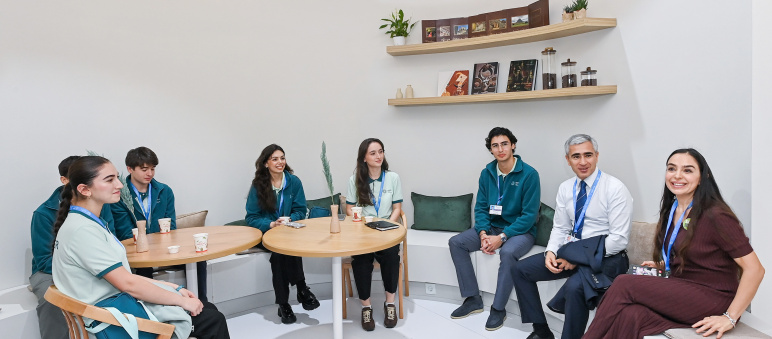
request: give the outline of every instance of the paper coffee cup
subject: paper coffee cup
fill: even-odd
[[[170,254],[174,254],[179,252],[179,250],[180,246],[176,245],[174,246],[168,246],[168,250]]]
[[[290,217],[286,216],[283,216],[278,218],[281,220],[281,223],[285,224],[290,221]]]
[[[132,229],[132,230],[134,242],[136,245],[138,230],[139,229],[136,228]]]
[[[158,219],[158,221],[160,229],[160,233],[165,234],[170,233],[171,227],[171,218],[161,218],[163,219]]]
[[[374,218],[371,216],[366,216],[365,219],[366,222],[368,223],[372,222]]]
[[[208,250],[208,233],[199,233],[193,235],[194,239],[195,247],[196,252],[199,253],[204,252]]]
[[[353,213],[352,221],[353,221],[357,222],[362,220],[362,207],[352,207],[352,215]]]

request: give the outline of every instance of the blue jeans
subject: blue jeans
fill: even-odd
[[[449,241],[450,252],[456,270],[461,296],[465,298],[479,295],[479,289],[471,259],[470,253],[481,249],[481,241],[476,229],[472,228],[452,237]],[[508,239],[501,247],[499,251],[500,259],[497,281],[497,286],[492,307],[498,310],[504,310],[507,302],[514,286],[511,270],[515,263],[531,249],[536,239],[529,232]],[[487,234],[492,235],[499,235],[503,230],[494,227]]]

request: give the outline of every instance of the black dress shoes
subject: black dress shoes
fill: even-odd
[[[297,319],[290,305],[288,304],[280,304],[278,310],[278,315],[281,319],[282,323],[286,324],[290,324],[294,323],[298,320]]]
[[[320,306],[319,302],[315,296],[310,290],[310,288],[306,286],[306,287],[298,289],[297,296],[298,301],[302,304],[302,307],[306,310],[314,310]]]
[[[539,336],[536,332],[532,332],[526,339],[555,339],[554,335],[550,332],[549,332],[548,336]]]

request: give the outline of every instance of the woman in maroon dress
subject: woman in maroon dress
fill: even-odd
[[[724,332],[731,330],[753,298],[763,278],[764,270],[737,218],[721,196],[714,177],[704,157],[694,149],[680,149],[673,152],[668,159],[663,196],[660,210],[659,229],[655,241],[654,260],[642,263],[669,273],[669,278],[639,275],[618,276],[601,301],[595,317],[584,338],[639,338],[660,333],[671,328],[694,327],[697,333],[709,335],[715,332],[720,339]]]

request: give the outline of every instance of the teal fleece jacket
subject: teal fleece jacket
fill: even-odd
[[[262,209],[259,205],[257,190],[254,186],[251,186],[248,195],[246,205],[246,221],[248,225],[259,229],[264,233],[270,229],[270,223],[277,220],[281,216],[289,216],[292,221],[304,220],[307,212],[306,201],[303,188],[302,183],[298,177],[285,171],[284,174],[287,181],[287,185],[281,193],[284,197],[284,201],[282,205],[282,211],[277,213],[278,204],[281,198],[277,199],[277,205],[274,210],[267,211]]]
[[[151,220],[146,223],[146,234],[161,232],[158,219],[165,218],[171,218],[171,229],[176,230],[176,217],[174,193],[170,187],[153,179],[151,181]],[[115,222],[115,228],[119,239],[122,240],[133,238],[132,230],[136,225],[127,206],[121,200],[117,203],[111,204],[111,208]],[[131,187],[131,174],[126,179],[133,202],[135,220],[145,220],[140,203],[134,191]]]
[[[52,274],[51,267],[54,237],[54,225],[59,206],[61,194],[64,186],[60,186],[52,193],[50,197],[33,212],[31,224],[31,240],[33,256],[32,261],[32,274],[41,271],[48,274]],[[114,221],[109,204],[104,204],[102,210],[99,216],[106,221],[108,228],[111,233],[115,234]]]
[[[493,227],[502,228],[508,239],[520,234],[531,233],[535,238],[536,234],[535,224],[537,219],[540,203],[540,181],[538,173],[535,169],[521,160],[519,155],[515,155],[517,162],[513,171],[508,174],[500,184],[503,195],[501,203],[503,210],[502,215],[489,215],[490,205],[495,205],[498,199],[497,180],[497,161],[495,160],[488,164],[481,172],[475,207],[475,229],[478,233],[483,230],[487,232]]]

